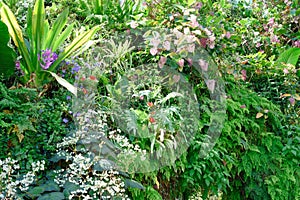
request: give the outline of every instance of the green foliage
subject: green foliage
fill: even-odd
[[[54,60],[50,67],[48,66],[43,70],[42,66],[41,68],[42,52],[48,50],[55,52],[61,47],[70,34],[73,28],[73,24],[64,29],[67,22],[68,9],[64,10],[58,17],[53,24],[52,30],[49,28],[49,24],[46,20],[46,17],[44,5],[44,0],[36,0],[33,10],[29,9],[27,20],[27,28],[28,42],[24,37],[21,29],[14,15],[7,5],[2,2],[1,9],[1,16],[2,20],[7,26],[14,43],[17,47],[22,59],[20,63],[20,67],[24,73],[24,81],[26,82],[32,79],[32,73],[36,73],[34,80],[36,88],[42,86],[47,79],[49,74],[44,72],[44,70],[54,71],[55,71],[61,62],[89,41],[99,28],[98,26],[93,27],[92,29],[82,33],[71,42]]]
[[[130,22],[143,13],[142,4],[143,2],[140,0],[135,1],[127,0],[122,1],[114,0],[90,0],[92,1],[84,0],[76,0],[71,3],[73,12],[76,13],[78,19],[87,23],[87,22],[95,24],[103,24],[107,31],[112,31],[109,29],[114,29],[123,30],[128,27]]]
[[[300,48],[289,48],[289,49],[281,53],[278,58],[276,62],[279,63],[291,64],[295,66],[296,66],[297,63],[300,55]]]
[[[98,27],[86,32],[72,42],[71,29],[77,25],[84,29],[98,23],[104,28],[101,34],[106,37],[117,30],[139,33],[135,26],[142,27],[177,28],[180,32],[191,32],[214,59],[223,78],[226,82],[227,116],[222,133],[213,150],[203,159],[199,155],[213,115],[214,103],[210,98],[205,82],[190,66],[178,67],[179,55],[158,48],[158,53],[154,57],[148,50],[131,49],[129,40],[120,46],[113,41],[104,42],[91,51],[85,51],[79,63],[85,76],[69,75],[78,79],[89,79],[97,82],[98,92],[96,96],[88,97],[96,101],[105,116],[105,131],[121,128],[120,135],[125,140],[148,151],[159,150],[160,154],[175,161],[171,165],[149,173],[128,175],[120,172],[129,196],[134,199],[187,199],[199,192],[204,200],[211,195],[222,195],[222,199],[298,199],[300,192],[300,173],[299,169],[300,151],[300,134],[299,116],[300,112],[299,67],[299,14],[298,1],[255,1],[248,5],[221,0],[217,1],[206,0],[201,2],[179,0],[146,1],[142,6],[142,1],[125,0],[122,6],[119,1],[100,0],[46,1],[53,6],[44,9],[43,1],[37,0],[33,12],[29,9],[27,21],[27,31],[25,35],[12,15],[2,2],[1,14],[11,26],[9,30],[12,39],[22,57],[21,66],[26,73],[26,65],[36,68],[40,67],[36,56],[47,48],[58,52],[65,41],[71,43],[49,70],[54,72],[63,60],[71,55],[72,51],[81,47],[97,31]],[[71,174],[77,170],[75,156],[87,153],[80,149],[80,145],[70,144],[58,150],[61,152],[70,151],[69,157],[60,155],[52,157],[57,145],[72,128],[74,118],[65,100],[66,94],[53,85],[47,85],[45,96],[35,90],[20,86],[7,88],[0,83],[0,158],[5,158],[9,155],[21,161],[21,173],[26,172],[33,161],[45,158],[50,160],[48,172],[55,168],[65,170]],[[169,90],[159,78],[148,80],[149,76],[157,77],[158,70],[151,65],[146,66],[153,70],[136,69],[141,65],[157,62],[162,54],[166,59],[165,67],[181,70],[182,78],[194,87],[200,108],[201,118],[184,121],[180,115],[181,108],[187,104],[178,104],[179,100],[189,96]],[[45,199],[70,197],[71,193],[79,189],[78,185],[68,182],[59,186],[51,181],[53,177],[47,173],[39,174],[38,181],[23,197]],[[195,122],[199,124],[191,146],[178,158],[165,150],[172,149],[174,133]],[[76,174],[82,183],[96,171],[104,172],[103,165],[88,166],[86,171],[81,171]],[[149,128],[154,125],[165,130],[162,143],[160,132],[154,132],[151,139],[137,136],[149,136]],[[75,92],[76,88],[66,82],[56,74],[52,74],[60,84]],[[0,32],[3,48],[7,48],[7,31]],[[78,21],[68,26],[67,17],[69,13],[65,7],[69,7],[72,18]],[[143,77],[138,85],[130,80],[131,74]],[[84,91],[95,84],[89,82],[78,87]],[[152,106],[157,106],[162,110],[153,117]],[[14,68],[13,59],[8,66],[11,74]],[[5,0],[5,4],[15,5],[15,0]],[[110,114],[117,108],[120,116]],[[130,160],[128,155],[124,154],[124,160]],[[61,70],[67,70],[68,65],[64,65]],[[46,21],[46,14],[53,27]],[[30,60],[32,55],[36,57],[34,61]],[[40,80],[50,74],[45,73]],[[63,10],[57,18],[56,13]],[[117,124],[115,119],[122,119]],[[127,137],[126,132],[133,133]],[[66,78],[70,77],[62,71]],[[149,169],[156,166],[148,165]]]
[[[14,60],[16,56],[14,51],[13,50],[13,49],[8,46],[7,47],[9,40],[9,33],[6,25],[1,21],[0,22],[0,39],[1,37],[0,46],[0,56],[2,59],[1,58],[0,69],[1,73],[3,73],[6,77],[11,76],[14,72],[15,63]]]
[[[67,106],[59,98],[48,100],[50,99],[42,99],[38,100],[37,92],[33,89],[21,88],[15,88],[7,89],[1,82],[0,87],[0,123],[1,127],[0,132],[0,141],[1,149],[0,158],[4,158],[8,155],[20,161],[23,163],[22,170],[25,170],[31,162],[42,159],[46,156],[48,156],[52,154],[56,147],[56,143],[61,140],[68,131],[62,123],[62,118],[68,116],[66,112]]]

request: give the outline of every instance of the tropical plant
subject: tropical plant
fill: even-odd
[[[1,73],[2,73],[7,76],[12,75],[14,71],[14,65],[15,67],[14,61],[16,56],[14,50],[8,46],[9,38],[10,37],[8,31],[7,27],[1,20],[0,22],[0,53],[1,61],[0,65]]]
[[[54,72],[62,61],[84,45],[92,45],[87,43],[100,27],[97,26],[81,34],[77,37],[58,55],[56,53],[70,34],[73,28],[73,23],[64,29],[67,22],[68,9],[64,10],[55,21],[52,28],[50,28],[46,17],[43,0],[36,0],[33,10],[29,9],[27,20],[27,32],[28,40],[24,37],[21,29],[13,13],[5,3],[1,3],[1,19],[7,26],[11,37],[18,50],[21,57],[20,64],[20,69],[24,72],[23,81],[28,82],[29,80],[33,80],[35,86],[38,87],[42,86],[48,78],[49,74],[44,72],[46,71]]]

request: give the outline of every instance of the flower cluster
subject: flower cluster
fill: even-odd
[[[7,199],[11,198],[15,199],[19,189],[22,193],[28,190],[30,185],[35,181],[35,174],[39,172],[40,171],[44,170],[45,162],[46,161],[39,161],[32,163],[32,171],[27,172],[24,176],[20,176],[18,170],[20,170],[20,166],[17,160],[14,160],[9,157],[4,160],[0,160],[0,166],[2,166],[2,170],[0,167],[0,198],[2,195],[2,197]]]
[[[58,56],[56,53],[51,51],[51,49],[45,49],[47,50],[42,50],[42,54],[41,58],[39,54],[39,60],[41,61],[40,64],[43,69],[46,70],[50,67],[55,60],[57,60]]]
[[[70,191],[69,199],[79,198],[88,199],[110,199],[114,197],[122,197],[122,199],[127,199],[125,192],[125,185],[118,172],[113,167],[114,165],[112,161],[104,158],[105,155],[102,150],[105,142],[105,134],[107,127],[107,117],[104,113],[90,109],[86,109],[87,105],[82,104],[80,108],[81,112],[75,112],[74,117],[78,126],[77,131],[71,136],[64,138],[62,143],[58,144],[57,156],[65,157],[65,159],[69,164],[66,168],[55,170],[56,176],[54,180],[61,188],[68,182],[77,185],[77,189]],[[82,144],[85,147],[79,148],[78,144]],[[72,152],[72,146],[76,148]],[[101,169],[97,168],[99,165]]]

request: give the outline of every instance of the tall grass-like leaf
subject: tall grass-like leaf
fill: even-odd
[[[36,71],[40,69],[38,61],[38,55],[42,49],[42,41],[44,33],[45,16],[44,1],[45,0],[36,0],[36,3],[35,3],[32,15],[32,21],[31,19],[32,24],[31,26],[32,30],[31,45],[31,58],[33,63],[33,67]],[[30,70],[30,71],[34,71],[35,70]]]
[[[52,47],[52,49],[54,49],[56,50],[60,45],[62,45],[63,42],[68,38],[70,34],[73,29],[74,25],[74,23],[73,23],[67,27],[58,37],[59,38],[56,38]],[[55,51],[53,50],[51,50],[53,51]]]
[[[67,22],[67,17],[69,12],[68,9],[65,9],[58,17],[55,21],[53,25],[53,27],[49,32],[46,40],[46,44],[44,46],[49,48],[54,52],[59,45],[55,45],[57,38],[63,29]],[[60,41],[61,43],[65,41]],[[55,46],[56,48],[54,48]]]
[[[20,53],[25,61],[26,65],[30,65],[31,63],[30,55],[26,46],[25,43],[21,29],[14,15],[7,5],[3,3],[2,2],[1,11],[1,18],[8,28],[9,33],[15,45],[17,46]],[[25,69],[21,69],[27,74],[28,72],[25,67]]]
[[[57,60],[53,63],[49,69],[49,71],[53,71],[58,65],[60,63],[66,58],[70,56],[70,55],[78,49],[82,47],[82,45],[83,45],[88,42],[91,38],[100,28],[99,26],[96,26],[89,30],[76,37],[70,45],[59,55]]]
[[[42,43],[41,50],[45,50],[47,48],[46,44],[48,35],[51,30],[50,31],[50,27],[48,21],[46,20],[44,24],[44,34],[42,38],[43,43],[42,41]]]

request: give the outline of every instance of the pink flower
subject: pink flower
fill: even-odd
[[[161,41],[159,39],[155,38],[153,38],[152,40],[151,38],[150,44],[154,47],[158,47],[158,45],[159,45]]]
[[[272,18],[270,18],[268,24],[271,28],[274,24],[274,17]]]
[[[162,56],[161,56],[159,61],[158,64],[159,68],[162,68],[166,62],[167,58]]]
[[[284,68],[283,71],[284,74],[288,74],[289,73],[288,69]]]
[[[201,9],[203,5],[202,2],[199,2],[195,3],[195,9]]]
[[[279,43],[280,41],[278,37],[279,36],[274,35],[272,36],[271,37],[271,42],[274,43]]]
[[[246,75],[247,71],[243,69],[242,71],[241,69],[242,79],[243,80],[245,81],[247,77],[247,73]]]
[[[194,28],[199,26],[199,23],[197,21],[197,16],[195,15],[191,15],[190,19],[190,23],[193,29]]]
[[[153,56],[157,54],[158,52],[157,48],[151,48],[150,51],[151,55],[153,55]]]
[[[191,58],[187,58],[188,65],[191,66],[193,65],[193,60]]]
[[[181,59],[178,61],[178,65],[181,67],[185,66],[184,65],[184,59]]]
[[[173,79],[175,83],[179,82],[180,78],[180,75],[173,75]]]
[[[256,46],[258,49],[261,45],[262,47],[262,44],[258,42],[256,45]]]
[[[201,46],[203,46],[205,49],[207,45],[207,38],[201,38],[200,40]]]
[[[226,32],[225,36],[228,40],[231,36],[231,33],[230,32]]]
[[[289,101],[291,105],[295,105],[295,100],[292,96],[291,98],[290,96]]]
[[[293,44],[294,47],[296,47],[300,48],[300,40],[296,40]]]
[[[199,59],[198,63],[201,68],[203,71],[207,71],[208,69],[208,63],[205,61],[201,59]]]
[[[170,50],[171,46],[170,42],[168,41],[164,41],[163,44],[163,48],[165,48],[168,52]]]
[[[195,50],[195,44],[190,44],[189,46],[188,44],[187,50],[188,52],[193,53]]]
[[[136,21],[132,21],[129,23],[131,28],[134,29],[137,27],[138,27],[138,23]]]
[[[205,81],[208,88],[213,94],[215,87],[215,85],[216,81],[214,80],[209,80]]]
[[[240,108],[246,108],[246,107],[245,103],[244,105],[241,105]]]

